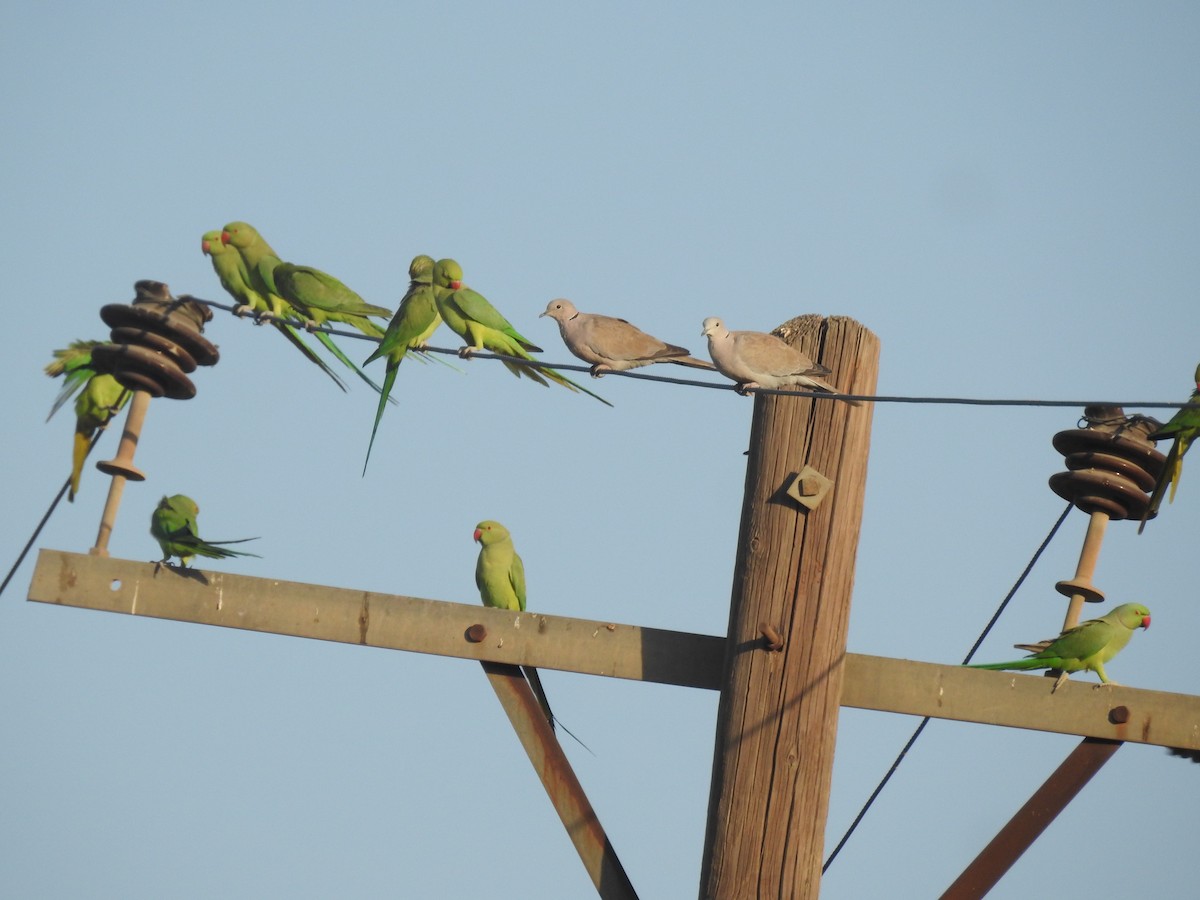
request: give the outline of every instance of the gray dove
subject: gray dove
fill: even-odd
[[[720,318],[710,317],[704,320],[702,334],[708,338],[710,356],[719,372],[737,383],[737,392],[744,394],[756,388],[777,389],[797,385],[831,393],[840,393],[820,377],[831,375],[830,369],[816,363],[799,350],[772,334],[748,331],[729,331]],[[852,405],[860,405],[860,401],[846,400]]]
[[[642,331],[625,320],[602,315],[579,312],[569,299],[557,299],[550,301],[542,315],[552,317],[558,324],[563,341],[572,354],[591,365],[592,377],[599,377],[609,371],[623,371],[655,363],[670,363],[711,370],[715,367],[711,363],[691,357],[687,349],[665,343]]]

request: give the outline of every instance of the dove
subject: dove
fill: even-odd
[[[1031,655],[1019,660],[997,663],[971,664],[972,668],[997,670],[1010,669],[1021,670],[1045,668],[1061,670],[1062,674],[1057,679],[1051,692],[1057,689],[1069,673],[1086,670],[1094,671],[1104,684],[1115,684],[1107,676],[1103,666],[1125,647],[1136,628],[1149,629],[1151,618],[1149,610],[1142,604],[1128,603],[1116,607],[1100,618],[1087,620],[1072,628],[1065,630],[1055,639],[1034,644],[1017,644],[1016,648],[1033,651]]]
[[[1155,516],[1169,484],[1170,490],[1168,502],[1172,502],[1181,476],[1182,461],[1191,443],[1200,433],[1200,406],[1185,407],[1177,411],[1167,424],[1148,436],[1151,441],[1175,438],[1151,495],[1149,505],[1140,522],[1138,531],[1140,535],[1147,520]],[[1200,404],[1200,365],[1195,372],[1196,387],[1189,400],[1189,404]]]
[[[240,556],[257,556],[257,554],[226,549],[223,545],[248,541],[257,538],[223,541],[207,541],[199,537],[197,527],[198,505],[188,496],[180,494],[163,496],[152,514],[150,532],[159,544],[164,555],[159,564],[168,563],[171,557],[179,557],[182,566],[186,567],[191,559],[198,555],[216,559]]]
[[[591,365],[592,377],[601,377],[605,372],[624,371],[656,363],[669,363],[712,370],[714,366],[708,362],[690,357],[688,349],[666,343],[644,332],[626,320],[603,315],[579,312],[570,300],[560,298],[550,301],[545,311],[539,317],[549,316],[557,322],[564,343],[572,354]]]
[[[737,383],[737,391],[743,395],[756,388],[778,389],[796,385],[831,393],[839,393],[837,389],[821,378],[831,374],[829,369],[813,361],[801,351],[774,335],[749,331],[729,331],[720,318],[710,317],[704,320],[702,334],[708,338],[709,352],[717,370]],[[852,405],[861,405],[857,400],[845,400]]]

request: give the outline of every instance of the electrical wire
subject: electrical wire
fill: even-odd
[[[923,717],[919,724],[879,783],[869,796],[865,803],[837,844],[829,854],[822,867],[822,874],[825,873],[853,833],[927,725],[931,721],[931,717]],[[971,660],[1017,591],[1021,586],[1073,508],[1073,504],[1068,503],[1066,507],[1030,560],[964,658],[962,665],[967,665]]]
[[[1200,405],[1176,402],[1144,401],[1006,399],[853,394],[845,393],[832,394],[812,391],[760,388],[755,388],[752,393],[782,396],[797,396],[826,401],[854,400],[878,403],[961,405],[1002,407],[1060,407],[1081,408],[1091,406],[1112,406],[1157,409],[1200,408]],[[353,331],[323,325],[317,326],[299,319],[271,317],[242,312],[245,308],[187,295],[182,298],[227,311],[240,318],[251,318],[260,323],[273,319],[301,330],[322,332],[336,336],[379,342],[381,338]],[[632,371],[613,371],[604,374],[640,380],[717,390],[737,391],[735,384],[690,379]],[[491,359],[529,367],[547,367],[560,370],[590,373],[592,367],[575,363],[553,363],[479,351],[471,354],[472,359]],[[427,347],[422,352],[459,356],[459,351],[447,348]]]

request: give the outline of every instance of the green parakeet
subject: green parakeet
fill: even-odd
[[[235,247],[222,242],[220,231],[209,231],[202,235],[201,246],[202,252],[210,257],[213,268],[226,292],[230,294],[238,304],[256,314],[271,313],[271,307],[266,298],[251,286],[245,262]],[[300,336],[294,327],[278,319],[272,318],[269,323],[306,357],[330,377],[344,392],[346,388],[344,383]]]
[[[1000,663],[972,664],[972,668],[999,670],[1057,669],[1062,671],[1052,690],[1056,689],[1069,673],[1086,670],[1095,671],[1103,684],[1115,684],[1106,675],[1104,665],[1125,647],[1136,628],[1149,628],[1151,620],[1150,612],[1143,604],[1127,603],[1116,607],[1102,617],[1085,621],[1063,632],[1055,639],[1035,644],[1015,645],[1020,649],[1035,651],[1024,659]]]
[[[526,610],[526,586],[523,562],[515,550],[511,536],[506,527],[496,521],[486,520],[477,524],[472,538],[481,545],[476,567],[475,578],[483,604],[488,607],[518,611]],[[525,666],[521,668],[552,728],[555,722],[536,668]]]
[[[433,282],[438,310],[446,324],[467,343],[458,353],[466,359],[474,352],[483,350],[532,361],[531,352],[542,352],[540,348],[523,336],[479,293],[462,285],[462,268],[454,259],[442,259],[434,265]],[[525,376],[545,386],[552,381],[573,391],[586,393],[608,406],[613,405],[600,396],[570,380],[551,367],[543,365],[519,365],[502,359],[503,364],[517,377]]]
[[[197,525],[198,507],[194,500],[182,493],[162,498],[152,514],[150,532],[160,545],[164,555],[160,563],[168,563],[172,557],[178,557],[185,568],[196,555],[217,559],[242,556],[257,556],[257,554],[227,549],[224,545],[243,542],[257,538],[222,541],[207,541],[199,538]]]
[[[76,419],[68,500],[72,502],[79,489],[83,467],[92,445],[92,439],[98,430],[105,428],[130,399],[131,393],[116,381],[112,374],[96,373],[91,366],[91,348],[102,342],[94,341],[75,341],[64,350],[54,350],[54,361],[46,366],[45,372],[53,377],[65,377],[65,384],[55,401],[48,419],[76,392],[75,407]]]
[[[276,279],[276,273],[279,267],[285,264],[260,234],[248,223],[237,221],[227,224],[221,232],[221,241],[237,250],[245,265],[250,286],[265,299],[269,313],[276,318],[291,317],[315,326],[327,320],[343,321],[328,315],[318,321],[308,308],[294,304],[282,294]],[[326,332],[316,331],[315,336],[334,356],[377,392],[382,389],[355,365]],[[323,293],[321,289],[312,286],[312,279],[298,278],[294,274],[289,277],[289,284],[300,279],[313,295]],[[382,330],[365,319],[374,332],[364,332],[376,337],[382,336]],[[388,316],[391,312],[378,306],[372,308],[381,311],[373,314]]]
[[[424,348],[442,320],[438,311],[432,281],[434,260],[426,255],[417,255],[409,266],[410,285],[389,325],[379,347],[363,362],[364,366],[381,357],[386,357],[386,371],[364,465],[364,475],[378,427],[401,363],[410,351],[418,351]]]
[[[1169,484],[1171,490],[1167,501],[1172,503],[1181,475],[1182,461],[1191,443],[1200,432],[1200,406],[1179,409],[1166,424],[1148,437],[1155,441],[1173,438],[1173,442],[1151,496],[1149,505],[1140,522],[1138,532],[1141,533],[1147,520],[1156,514]],[[1189,399],[1189,404],[1200,404],[1200,365],[1195,372],[1196,387]]]
[[[82,388],[95,372],[92,366],[91,350],[103,342],[94,340],[78,340],[70,343],[67,348],[52,351],[54,359],[44,367],[44,372],[51,377],[64,377],[64,385],[57,396],[47,417],[47,421],[73,396]]]
[[[73,449],[73,460],[68,498],[72,503],[78,491],[83,467],[92,445],[92,439],[97,431],[106,427],[110,420],[116,416],[133,395],[110,374],[98,373],[90,377],[75,401],[76,422]]]

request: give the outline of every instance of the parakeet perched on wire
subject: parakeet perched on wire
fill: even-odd
[[[185,568],[193,557],[198,556],[217,559],[242,556],[258,557],[256,554],[228,549],[225,545],[244,542],[258,538],[218,541],[207,541],[199,537],[197,525],[198,505],[188,496],[180,494],[162,498],[152,514],[150,532],[159,544],[164,555],[160,563],[168,563],[172,557],[178,557]]]
[[[268,312],[275,317],[289,317],[315,326],[327,321],[351,321],[330,313],[330,309],[344,302],[353,304],[348,295],[353,295],[359,305],[365,306],[361,298],[335,279],[308,268],[285,264],[254,227],[245,222],[235,221],[227,224],[221,232],[221,241],[237,250],[245,265],[250,287],[266,301]],[[382,390],[355,365],[325,331],[315,331],[315,336],[334,356],[377,392]],[[369,335],[381,338],[383,330],[360,315],[351,322]],[[362,314],[388,316],[391,311],[380,307],[370,307],[373,312]],[[284,282],[282,289],[277,278],[277,270],[284,265],[290,266],[281,276]],[[284,290],[290,291],[290,296],[285,296]]]
[[[363,470],[364,475],[382,415],[396,378],[400,364],[411,351],[419,351],[426,346],[442,320],[438,311],[432,283],[434,260],[426,255],[417,255],[409,266],[410,285],[389,325],[379,346],[364,362],[364,366],[379,358],[387,358],[385,375]]]
[[[251,286],[245,262],[235,247],[221,242],[221,231],[210,231],[202,235],[201,244],[202,252],[210,257],[213,268],[222,286],[239,305],[255,314],[270,313],[271,308],[266,298]],[[278,319],[271,318],[270,325],[283,336],[311,362],[316,365],[345,392],[346,388],[344,383],[302,338],[294,327]]]
[[[462,268],[454,259],[441,259],[434,265],[433,280],[438,310],[446,324],[467,343],[458,353],[466,359],[475,351],[486,351],[532,361],[531,352],[542,352],[540,348],[523,336],[479,293],[462,285]],[[600,396],[570,380],[553,368],[542,364],[522,365],[503,360],[503,364],[516,376],[529,378],[545,386],[552,381],[572,391],[586,393],[608,406],[613,405]]]
[[[1103,684],[1115,684],[1107,676],[1103,666],[1125,647],[1136,628],[1149,628],[1151,620],[1150,612],[1143,604],[1127,603],[1116,607],[1102,617],[1085,621],[1063,632],[1055,639],[1034,644],[1015,645],[1020,649],[1033,651],[1031,655],[1023,659],[999,663],[971,664],[972,668],[1003,670],[1057,669],[1063,671],[1051,691],[1055,690],[1069,673],[1086,670],[1095,671]]]

